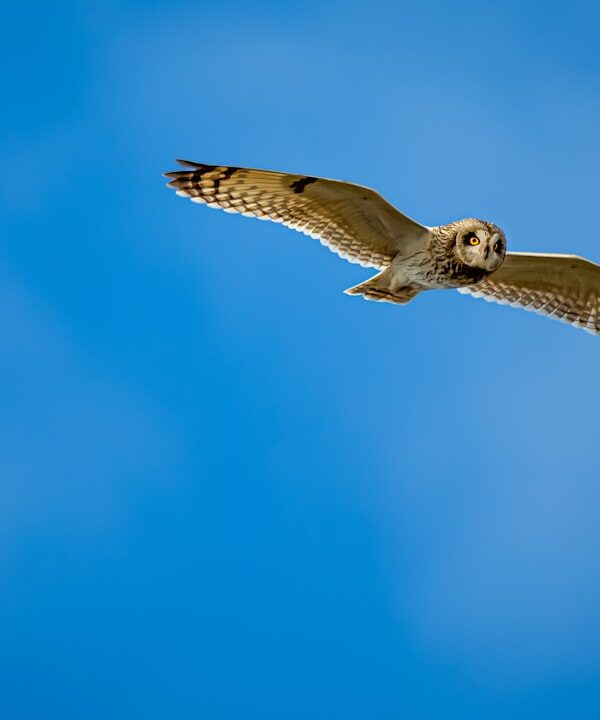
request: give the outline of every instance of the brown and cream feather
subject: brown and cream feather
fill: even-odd
[[[344,259],[363,266],[381,269],[389,265],[407,237],[428,236],[429,230],[401,213],[371,189],[344,182],[300,175],[253,169],[209,165],[185,161],[177,161],[190,170],[164,173],[171,181],[167,184],[179,194],[197,202],[228,211],[279,223],[317,239]]]
[[[378,275],[346,291],[370,299],[405,304],[424,290],[456,288],[460,291],[486,300],[531,310],[571,324],[593,334],[600,334],[600,266],[576,256],[517,253],[506,253],[506,239],[501,229],[489,222],[471,218],[436,227],[427,227],[404,215],[373,190],[356,184],[302,175],[228,166],[218,166],[179,160],[184,170],[165,173],[177,194],[211,207],[279,223],[317,239],[338,255],[351,262],[381,270]]]
[[[575,255],[522,253],[508,253],[502,267],[482,282],[460,288],[459,292],[482,298],[488,301],[509,305],[548,316],[581,328],[592,334],[600,334],[600,266]]]

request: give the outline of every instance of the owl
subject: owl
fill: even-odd
[[[344,292],[373,300],[406,305],[424,290],[453,289],[490,301],[530,310],[568,323],[596,335],[600,333],[600,266],[575,255],[507,252],[505,234],[497,225],[478,219],[465,219],[434,227],[425,226],[404,215],[373,190],[352,183],[294,174],[227,166],[217,166],[178,160],[185,170],[164,173],[177,194],[207,206],[279,223],[317,239],[344,259],[379,271],[376,275]]]

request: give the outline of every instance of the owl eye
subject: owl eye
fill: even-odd
[[[501,241],[497,241],[494,246],[494,252],[499,255],[502,254],[503,250],[503,245]]]
[[[476,246],[480,244],[480,240],[475,233],[469,233],[465,238],[465,242],[472,246]]]

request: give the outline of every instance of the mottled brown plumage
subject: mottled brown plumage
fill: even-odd
[[[308,176],[228,166],[216,166],[186,161],[178,161],[186,170],[165,173],[176,192],[196,202],[249,216],[280,223],[317,239],[348,261],[380,270],[373,278],[345,291],[370,299],[405,304],[423,290],[452,288],[488,300],[532,310],[569,323],[594,334],[600,333],[600,266],[575,256],[506,253],[506,239],[501,229],[491,223],[476,219],[462,220],[437,227],[427,227],[404,215],[371,189],[349,183]]]

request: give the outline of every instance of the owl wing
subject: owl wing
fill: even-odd
[[[543,314],[581,328],[592,334],[600,334],[600,266],[578,256],[555,254],[509,253],[500,269],[484,281],[471,286],[460,288],[460,292],[502,304],[506,304]]]
[[[178,194],[200,203],[249,216],[280,223],[319,240],[339,256],[359,265],[381,269],[387,266],[402,247],[409,243],[424,243],[429,236],[430,230],[402,214],[373,190],[350,183],[300,175],[244,168],[209,165],[179,160],[188,170],[164,173],[170,179],[169,186],[175,188]]]

